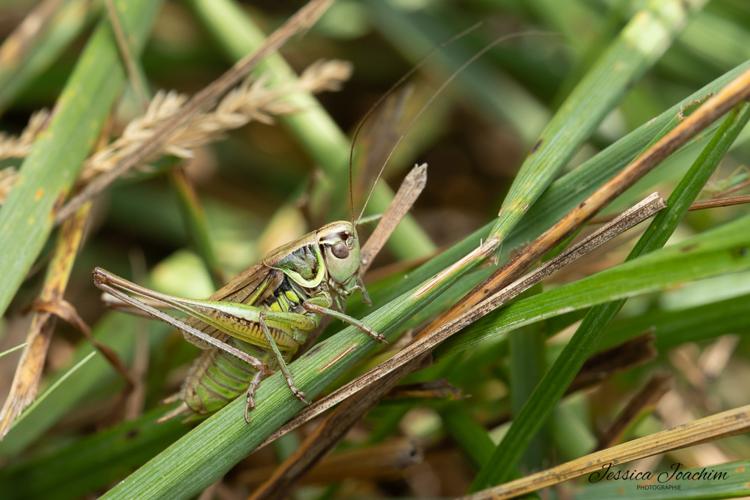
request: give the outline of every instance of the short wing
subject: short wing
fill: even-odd
[[[262,303],[281,283],[284,277],[283,273],[262,264],[258,264],[249,268],[234,278],[210,296],[210,300],[216,300],[236,302],[254,305]],[[209,335],[226,341],[229,336],[214,327],[203,322],[196,318],[188,318],[185,323]],[[186,340],[203,349],[209,349],[213,346],[190,335],[183,333]]]
[[[243,303],[256,292],[263,289],[268,293],[272,293],[276,286],[265,287],[263,286],[278,280],[277,287],[284,275],[279,271],[262,264],[256,264],[247,269],[235,277],[222,287],[210,296],[210,300],[223,300]],[[263,299],[268,295],[264,294]]]

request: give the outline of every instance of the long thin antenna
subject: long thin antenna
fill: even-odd
[[[491,49],[501,43],[511,39],[523,36],[536,35],[550,35],[555,33],[544,31],[539,31],[533,30],[504,35],[498,37],[480,50],[470,58],[462,64],[440,85],[419,110],[409,121],[403,132],[399,136],[392,149],[383,162],[362,207],[358,218],[361,218],[372,195],[376,182],[382,175],[385,168],[400,144],[410,130],[412,126],[423,114],[435,100],[453,81],[461,72]],[[351,156],[350,158],[350,187],[351,185]],[[405,77],[413,73],[411,70]],[[351,191],[350,194],[350,204],[354,202],[351,201]],[[420,63],[420,65],[424,64],[425,60]],[[403,76],[399,83],[405,78]],[[415,71],[419,66],[414,67]]]
[[[407,72],[403,75],[382,94],[359,121],[354,130],[351,141],[348,162],[348,171],[349,205],[350,218],[353,224],[356,220],[354,216],[353,173],[353,162],[355,146],[365,124],[367,123],[374,113],[387,98],[408,79],[427,63],[432,56],[440,50],[463,38],[480,27],[484,23],[480,21],[449,38],[432,49],[415,65]],[[382,168],[380,173],[373,183],[373,187],[382,173]],[[368,199],[372,191],[368,195]],[[390,158],[391,154],[387,157]]]

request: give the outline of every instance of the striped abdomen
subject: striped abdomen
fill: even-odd
[[[209,349],[202,352],[193,364],[182,388],[181,398],[190,410],[195,414],[203,416],[213,414],[231,401],[245,392],[256,371],[253,367],[226,352],[216,349]],[[285,279],[264,304],[258,307],[275,311],[290,311],[304,300],[288,286]],[[215,333],[216,337],[260,360],[271,370],[277,370],[277,363],[270,350],[235,339],[223,334]],[[303,340],[298,334],[309,332],[296,332],[295,339],[291,338],[292,332],[287,332],[271,327],[270,333],[278,345],[288,345],[292,343],[297,347]],[[259,324],[251,324],[250,331],[255,338],[265,339]],[[293,355],[296,349],[282,351],[287,362]]]
[[[244,393],[256,371],[253,367],[233,356],[217,349],[211,349],[202,352],[198,359],[194,362],[182,389],[182,399],[192,412],[199,415],[208,415],[213,414],[235,398]],[[270,352],[243,342],[230,338],[225,338],[226,342],[238,348],[259,359],[272,369],[276,368],[274,358]]]

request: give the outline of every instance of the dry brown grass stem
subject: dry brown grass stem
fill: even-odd
[[[283,86],[268,86],[266,79],[247,80],[237,88],[228,93],[212,111],[198,114],[173,133],[157,154],[146,161],[152,161],[161,155],[172,155],[182,159],[192,158],[195,149],[220,138],[225,132],[242,127],[253,120],[268,124],[273,123],[274,116],[291,113],[297,110],[287,97],[301,91],[316,93],[338,89],[351,73],[351,66],[344,61],[333,60],[316,62],[306,69],[297,81]],[[109,171],[124,158],[132,154],[153,138],[155,131],[181,111],[189,96],[172,91],[157,93],[148,106],[145,113],[128,124],[120,137],[106,148],[89,159],[80,178],[85,183],[104,172]]]
[[[706,417],[637,439],[600,451],[595,452],[546,470],[477,493],[467,498],[474,499],[494,498],[499,499],[513,498],[578,477],[599,471],[610,464],[614,466],[677,449],[748,431],[750,427],[750,406],[744,406]]]
[[[55,314],[40,309],[33,316],[26,339],[26,344],[16,369],[9,393],[0,413],[0,438],[4,437],[17,417],[36,397],[49,346],[56,322]],[[86,205],[62,226],[39,299],[46,303],[57,303],[62,302],[75,258],[82,240],[89,213],[90,205]]]
[[[175,131],[156,154],[145,160],[150,162],[163,155],[171,155],[181,158],[192,158],[194,150],[221,137],[225,132],[242,127],[252,121],[272,124],[275,116],[292,113],[299,110],[289,101],[289,96],[299,92],[316,93],[339,90],[352,73],[350,64],[341,60],[316,61],[306,69],[296,81],[283,85],[271,86],[262,78],[256,80],[248,79],[238,87],[226,94],[213,111],[197,114]],[[181,112],[189,97],[174,91],[158,92],[149,103],[144,114],[130,122],[119,137],[108,146],[88,159],[79,180],[85,184],[105,172],[109,171],[125,158],[142,148],[165,122]],[[0,158],[21,157],[28,155],[34,140],[47,122],[48,112],[42,111],[35,114],[22,134],[18,137],[0,136]],[[5,169],[0,175],[0,204],[16,180],[15,170]]]
[[[672,375],[663,373],[655,373],[649,379],[637,393],[633,395],[608,428],[602,432],[599,438],[596,449],[600,450],[608,448],[616,444],[620,441],[628,428],[642,416],[646,413],[654,410],[657,404],[666,393],[670,390],[672,383]]]
[[[687,209],[690,211],[696,211],[716,208],[720,208],[746,204],[750,203],[750,195],[738,195],[738,196],[714,198],[696,201]],[[599,217],[596,217],[588,221],[592,224],[601,224],[613,220],[616,214],[610,214]]]

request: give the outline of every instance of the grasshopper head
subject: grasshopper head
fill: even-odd
[[[349,221],[339,221],[328,224],[317,231],[317,236],[321,251],[324,257],[329,276],[336,282],[346,288],[354,288],[357,284],[359,279],[360,257],[360,244],[354,227]]]

